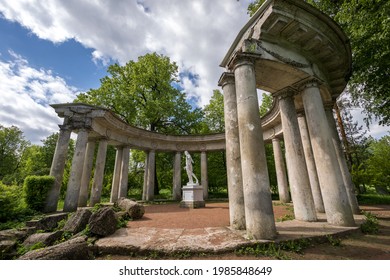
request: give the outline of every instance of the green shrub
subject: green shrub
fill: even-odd
[[[0,184],[0,222],[4,222],[8,221],[12,219],[19,214],[21,207],[22,201],[21,190],[22,189],[17,186],[10,186],[4,185],[1,181]]]
[[[51,176],[27,176],[24,182],[25,199],[28,206],[30,208],[37,211],[42,211],[45,204],[45,202],[49,189],[53,186],[55,178]]]

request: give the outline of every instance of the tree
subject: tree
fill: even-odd
[[[264,92],[262,92],[262,99],[260,107],[259,106],[260,116],[262,117],[272,108],[273,100],[273,98],[271,94]]]
[[[187,102],[185,93],[179,91],[174,85],[178,80],[178,68],[176,63],[170,61],[168,57],[154,53],[139,57],[137,62],[130,61],[123,66],[116,64],[110,65],[108,68],[109,75],[101,79],[101,86],[97,89],[92,89],[85,93],[79,94],[74,102],[83,102],[88,104],[102,106],[111,110],[123,119],[127,123],[152,131],[166,133],[175,133],[186,134],[193,133],[200,121],[202,114],[200,109],[192,109],[191,105]]]
[[[379,194],[390,194],[390,135],[388,135],[383,137],[379,140],[375,140],[370,143],[369,150],[371,154],[367,162],[367,167],[368,173],[371,178],[371,183]]]
[[[390,124],[390,34],[390,1],[386,0],[376,0],[372,1],[362,0],[308,0],[306,1],[337,21],[350,39],[352,51],[352,75],[348,84],[347,91],[351,94],[354,105],[362,107],[367,116],[366,120],[367,124],[373,117],[379,119],[379,124],[386,125]],[[257,0],[248,5],[248,13],[251,17],[265,0]]]
[[[115,64],[108,67],[108,71],[109,75],[101,79],[101,86],[97,89],[92,89],[85,93],[80,94],[75,101],[105,107],[111,110],[123,119],[126,123],[156,132],[174,134],[191,134],[199,132],[201,128],[201,120],[203,116],[202,110],[198,108],[194,109],[186,100],[186,94],[173,85],[178,84],[178,68],[176,63],[170,61],[169,57],[153,53],[138,57],[138,62],[130,61],[123,66]],[[155,194],[158,194],[158,180],[155,180]]]
[[[218,90],[214,90],[211,98],[209,104],[204,107],[204,117],[205,127],[204,132],[210,133],[209,132],[215,133],[220,132],[224,132],[225,128],[224,117],[224,104],[223,97],[222,93]]]
[[[3,180],[6,175],[10,176],[15,174],[19,167],[22,157],[24,150],[30,145],[29,141],[25,140],[23,133],[20,129],[15,126],[7,127],[0,125],[0,180]]]

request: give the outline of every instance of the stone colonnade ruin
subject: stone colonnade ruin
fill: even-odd
[[[351,180],[338,136],[332,109],[336,99],[345,88],[351,72],[351,52],[347,37],[334,21],[302,0],[267,0],[241,30],[219,66],[226,69],[219,82],[224,94],[225,134],[174,136],[155,133],[127,125],[107,109],[81,104],[60,104],[52,106],[64,121],[61,128],[50,174],[56,178],[55,184],[49,194],[46,205],[47,212],[56,210],[64,169],[66,154],[71,132],[78,133],[68,187],[65,200],[64,211],[74,211],[79,206],[86,206],[88,198],[88,184],[91,175],[94,145],[99,144],[90,199],[90,206],[100,201],[107,144],[117,148],[111,195],[111,202],[127,194],[127,177],[129,149],[143,150],[147,154],[144,180],[143,199],[153,200],[155,157],[156,152],[174,152],[173,198],[179,200],[181,193],[181,152],[201,152],[201,184],[207,188],[207,152],[226,149],[226,158],[230,216],[230,226],[235,229],[246,229],[248,237],[256,239],[274,239],[277,233],[274,219],[264,143],[273,143],[279,194],[281,202],[290,202],[290,194],[296,219],[311,222],[317,221],[317,213],[325,213],[328,224],[350,227],[355,225],[353,214],[357,214],[359,209]],[[259,115],[257,89],[262,89],[271,93],[274,98],[273,108],[261,119]],[[286,165],[284,161],[280,141],[284,141]]]

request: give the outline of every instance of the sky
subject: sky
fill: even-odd
[[[219,65],[239,31],[249,19],[246,10],[250,0],[119,0],[112,1],[96,0],[53,0],[49,1],[29,0],[0,0],[0,124],[4,126],[15,125],[23,131],[26,139],[35,144],[41,144],[41,140],[58,130],[58,124],[62,123],[49,104],[72,102],[78,93],[99,87],[101,78],[107,75],[107,66],[112,63],[124,64],[130,60],[136,61],[138,57],[151,52],[156,52],[167,56],[179,66],[180,76],[180,87],[186,92],[189,99],[199,107],[207,105],[214,89],[218,89],[217,83],[223,70]],[[383,136],[390,128],[384,128],[373,124],[370,133],[375,137]],[[363,119],[360,110],[352,112],[357,119]]]

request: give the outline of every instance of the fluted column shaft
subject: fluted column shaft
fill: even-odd
[[[88,139],[88,131],[85,128],[79,129],[75,148],[69,180],[64,203],[64,211],[69,212],[77,210],[78,202],[79,195],[81,186],[81,181],[86,150]]]
[[[287,91],[278,96],[279,100],[280,112],[283,130],[284,140],[286,152],[286,160],[291,194],[294,208],[295,218],[304,221],[316,221],[317,218],[307,170],[304,155],[298,124],[296,109],[295,108],[293,96],[294,92]]]
[[[100,203],[103,184],[104,174],[104,170],[105,166],[107,149],[108,142],[106,139],[102,139],[99,141],[99,145],[96,160],[94,177],[91,191],[90,200],[90,205],[91,207],[95,205],[96,203]]]
[[[89,141],[87,144],[86,152],[84,161],[82,177],[81,182],[80,195],[79,193],[78,206],[81,207],[86,207],[87,205],[88,199],[89,185],[92,172],[94,155],[96,143],[95,141]]]
[[[290,201],[290,196],[288,187],[288,183],[285,164],[284,161],[283,155],[280,143],[280,139],[276,138],[273,138],[272,140],[274,156],[276,172],[278,188],[280,202],[285,203],[291,202]]]
[[[45,205],[44,212],[54,212],[57,210],[57,206],[60,194],[60,193],[67,156],[69,143],[71,134],[71,129],[66,126],[60,126],[60,130],[52,163],[50,171],[50,176],[53,176],[55,179],[54,183],[51,189],[49,190]]]
[[[203,151],[201,153],[201,185],[203,188],[203,196],[204,200],[208,199],[208,176],[207,157],[207,153]]]
[[[219,84],[222,86],[224,97],[224,110],[225,128],[226,150],[226,162],[228,187],[229,205],[230,225],[233,229],[242,230],[246,228],[245,219],[245,211],[241,163],[240,146],[238,125],[237,112],[237,103],[234,74],[232,73],[224,73],[221,77]]]
[[[148,154],[148,163],[147,180],[146,199],[148,201],[152,201],[154,200],[154,196],[155,176],[155,152],[154,150],[150,150]]]
[[[317,213],[324,213],[325,211],[321,191],[319,182],[315,163],[311,145],[310,138],[306,123],[306,119],[303,113],[299,113],[298,116],[298,121],[303,147],[307,168],[310,184],[313,196],[315,206]]]
[[[114,168],[112,184],[111,191],[110,201],[111,203],[115,203],[117,201],[119,192],[120,177],[122,165],[122,163],[123,147],[116,147],[116,153],[115,164]]]
[[[302,96],[306,117],[308,127],[319,180],[326,214],[328,223],[339,226],[355,226],[355,223],[344,184],[341,173],[332,139],[330,128],[326,116],[319,88],[318,82],[312,80],[302,85]]]
[[[247,234],[250,238],[257,239],[273,239],[276,235],[276,231],[268,173],[266,159],[262,128],[259,113],[259,106],[256,88],[256,82],[254,65],[251,60],[244,58],[239,58],[235,64],[234,72],[236,84],[237,104],[237,111],[239,131],[240,147],[242,171],[243,187],[245,206],[246,226]]]
[[[181,200],[182,196],[181,187],[181,154],[180,152],[176,152],[175,154],[174,161],[174,167],[173,186],[173,200]]]
[[[355,187],[350,173],[348,167],[343,151],[341,144],[332,110],[333,109],[329,108],[325,110],[329,126],[331,131],[333,143],[335,148],[337,158],[339,163],[340,169],[346,190],[348,198],[353,214],[360,214],[360,210],[355,193]]]
[[[128,177],[129,165],[130,151],[129,147],[123,147],[122,157],[121,168],[120,180],[119,185],[119,189],[118,198],[125,197],[127,197],[128,187]]]

